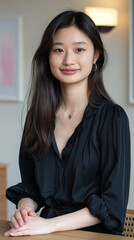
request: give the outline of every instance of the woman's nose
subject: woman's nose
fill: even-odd
[[[75,57],[73,53],[69,52],[67,52],[64,57],[63,63],[64,65],[68,65],[75,64]]]

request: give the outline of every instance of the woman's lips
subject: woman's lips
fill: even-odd
[[[61,72],[64,74],[69,75],[74,74],[79,70],[77,69],[61,69]]]

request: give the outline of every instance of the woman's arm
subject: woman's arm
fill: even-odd
[[[101,194],[96,193],[90,194],[87,199],[86,206],[94,216],[98,217],[101,221],[103,226],[107,229],[115,233],[121,234],[123,230],[129,193],[130,173],[130,167],[131,163],[130,158],[130,138],[129,123],[127,115],[121,107],[117,105],[112,105],[110,109],[105,112],[102,123],[100,120],[100,128],[98,138],[100,141],[100,150],[101,154],[100,163],[100,171],[101,175],[100,184]]]
[[[97,224],[101,222],[98,218],[94,217],[90,212],[88,208],[84,208],[75,212],[60,216],[56,217],[53,219],[55,222],[55,231],[62,231],[78,229],[88,227]]]
[[[29,221],[21,227],[17,229],[13,228],[9,230],[9,231],[4,234],[7,236],[14,236],[31,235],[46,234],[59,231],[64,231],[78,229],[86,227],[100,223],[100,220],[92,215],[91,214],[88,209],[89,208],[84,208],[75,212],[64,215],[49,219],[45,219],[41,217],[36,216],[34,217],[29,217]]]

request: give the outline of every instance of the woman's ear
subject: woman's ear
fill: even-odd
[[[99,51],[97,50],[95,50],[93,60],[93,64],[95,64],[98,59],[100,55]]]

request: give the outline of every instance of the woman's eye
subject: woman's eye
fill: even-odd
[[[85,50],[82,48],[77,48],[76,51],[76,52],[80,53],[78,52],[81,52]]]
[[[54,51],[59,53],[63,52],[63,49],[58,48],[60,49],[55,49]]]

